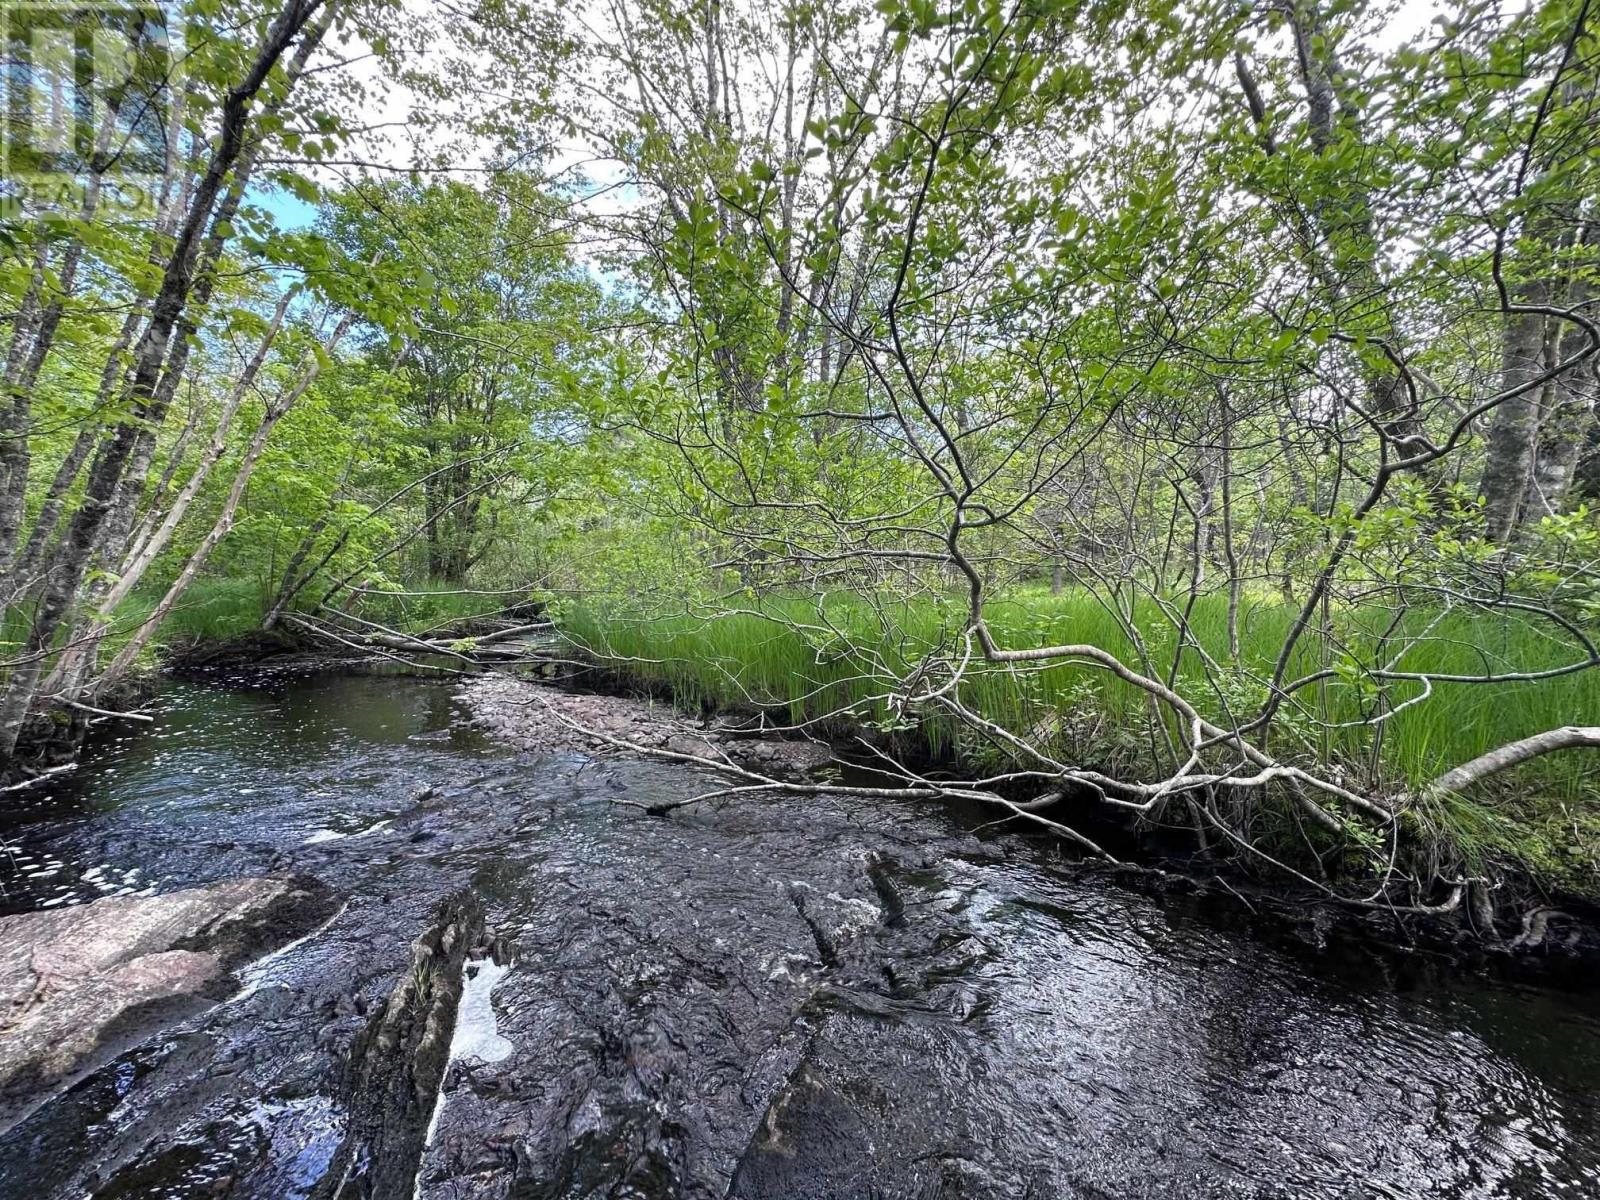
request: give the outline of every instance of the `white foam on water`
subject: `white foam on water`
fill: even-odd
[[[302,845],[315,845],[342,839],[363,837],[383,832],[393,823],[393,817],[376,822],[367,828],[351,833],[343,833],[328,829],[319,829],[303,840]]]
[[[492,1000],[493,989],[511,968],[486,959],[468,961],[465,965],[463,990],[450,1050],[450,1062],[474,1059],[486,1063],[500,1062],[509,1056],[514,1048],[511,1042],[499,1035]]]

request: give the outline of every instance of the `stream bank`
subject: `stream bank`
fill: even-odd
[[[934,779],[960,777],[961,762],[935,758],[868,728],[834,726],[822,732],[833,741],[805,739],[773,728],[767,712],[718,710],[703,702],[697,720],[681,712],[658,678],[592,657],[568,644],[537,604],[498,620],[477,619],[432,632],[430,642],[407,634],[377,636],[370,649],[396,663],[407,658],[398,644],[459,647],[449,656],[432,655],[430,667],[459,675],[464,667],[483,671],[467,683],[463,699],[478,727],[523,749],[564,748],[609,755],[621,741],[652,755],[705,758],[768,777],[812,783],[842,779],[871,786],[897,786],[897,779],[874,770],[873,754],[885,750]],[[1495,880],[1448,896],[1444,911],[1397,910],[1386,903],[1383,882],[1361,865],[1334,890],[1379,898],[1377,905],[1351,905],[1248,856],[1199,851],[1190,835],[1117,816],[1084,795],[1082,804],[1062,799],[1066,821],[1115,855],[1130,886],[1206,891],[1222,904],[1235,903],[1322,946],[1333,936],[1407,952],[1422,950],[1467,968],[1579,987],[1600,976],[1600,908],[1593,897],[1514,858],[1463,869]],[[335,642],[307,631],[279,631],[193,647],[175,665],[179,671],[207,678],[269,662],[275,670],[351,661],[352,644]],[[1300,869],[1318,875],[1331,859],[1338,880],[1340,849],[1325,846],[1316,862],[1299,862]],[[474,662],[471,647],[480,645],[489,658]],[[1033,793],[1018,793],[1011,800],[1033,801]]]

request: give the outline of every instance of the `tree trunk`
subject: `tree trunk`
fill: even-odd
[[[108,593],[101,616],[107,620],[111,611],[128,596],[171,539],[197,494],[226,450],[228,432],[239,409],[254,383],[279,332],[294,294],[292,290],[285,292],[275,309],[271,321],[256,350],[224,402],[210,446],[159,525],[122,565],[118,580]],[[297,390],[284,407],[285,412],[315,377],[316,370],[308,368],[311,376]],[[346,326],[337,329],[328,349],[335,349]],[[270,405],[265,423],[269,428],[282,414],[273,415]]]
[[[113,683],[124,675],[136,660],[150,637],[173,608],[199,573],[216,547],[230,531],[247,486],[276,424],[299,400],[319,375],[321,359],[313,354],[308,359],[292,389],[267,409],[242,457],[222,509],[213,526],[190,555],[158,605],[143,621],[117,655],[99,682],[100,687]],[[329,353],[335,350],[355,318],[352,313],[341,320],[327,343]],[[213,445],[213,454],[219,458],[220,437]]]
[[[1521,507],[1527,520],[1561,513],[1573,480],[1583,443],[1595,419],[1597,387],[1596,363],[1587,361],[1555,378],[1549,390],[1549,402],[1539,414],[1539,427],[1529,485]],[[1563,302],[1573,310],[1586,310],[1592,307],[1593,288],[1585,271],[1575,270]],[[1569,360],[1582,352],[1587,339],[1580,325],[1568,324],[1553,349],[1557,362]],[[1578,246],[1591,254],[1600,244],[1600,215],[1591,213]]]
[[[86,422],[57,471],[28,539],[5,583],[8,605],[16,602],[35,581],[34,577],[56,533],[68,496],[98,439],[99,431]],[[188,175],[179,152],[183,115],[187,106],[188,90],[179,93],[171,106],[161,192],[147,259],[151,266],[160,267],[163,242],[175,234]],[[96,414],[106,408],[123,373],[126,354],[147,313],[137,305],[129,311],[103,369],[93,410]]]
[[[1597,383],[1593,362],[1582,365],[1555,381],[1553,403],[1541,421],[1528,493],[1522,510],[1526,520],[1562,512],[1573,483],[1579,458],[1589,429],[1595,423]],[[1582,335],[1573,330],[1562,341],[1562,354],[1577,352]]]
[[[1480,488],[1485,509],[1485,536],[1500,544],[1514,539],[1522,520],[1523,501],[1529,486],[1535,459],[1541,398],[1538,390],[1527,390],[1497,407],[1490,432]],[[1513,313],[1507,317],[1503,340],[1502,386],[1507,389],[1524,386],[1545,372],[1554,339],[1553,322],[1543,314]],[[1549,285],[1541,279],[1524,288],[1524,304],[1543,304],[1548,297]]]
[[[4,427],[0,432],[0,548],[0,573],[10,570],[25,509],[31,458],[29,430],[33,392],[52,347],[69,297],[73,293],[85,246],[82,236],[73,238],[64,253],[53,296],[25,329],[19,318],[5,370],[5,388],[9,402]],[[109,103],[96,131],[88,181],[78,217],[85,226],[91,223],[98,208],[106,170],[111,162],[107,155],[120,101],[115,102]],[[38,264],[41,274],[46,261],[42,244]],[[34,305],[38,304],[39,290],[29,289]]]

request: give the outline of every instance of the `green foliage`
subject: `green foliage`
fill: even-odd
[[[161,626],[161,637],[168,646],[183,646],[205,642],[219,642],[259,629],[264,610],[264,598],[260,589],[249,579],[213,578],[189,589],[181,603]],[[143,597],[136,593],[127,603],[126,613],[120,609],[116,618],[119,625],[129,618],[138,619],[142,604],[153,604],[158,596]]]
[[[504,608],[520,602],[524,597],[516,592],[489,596],[475,591],[464,592],[443,581],[432,585],[414,585],[401,592],[368,591],[362,594],[357,612],[364,617],[409,633],[423,634],[465,619],[495,614]]]
[[[160,276],[148,226],[62,211],[3,225],[0,289],[9,312],[62,284],[66,246],[82,249],[84,270],[27,417],[26,515],[49,513],[52,472],[119,421],[150,421],[127,523],[130,548],[192,480],[194,503],[122,612],[135,623],[217,529],[227,534],[160,636],[172,642],[235,631],[281,606],[429,631],[534,594],[556,596],[568,635],[685,699],[758,706],[798,724],[852,721],[998,771],[1020,758],[983,720],[1063,762],[1148,781],[1178,767],[1191,737],[1164,688],[1280,759],[1392,797],[1523,733],[1600,717],[1595,645],[1600,571],[1594,372],[1585,316],[1600,280],[1594,99],[1600,48],[1575,0],[1464,10],[1423,38],[1379,37],[1390,8],[1296,3],[1258,11],[1217,3],[840,0],[788,10],[627,0],[579,23],[523,0],[488,0],[458,29],[382,0],[339,7],[340,26],[427,97],[416,120],[477,139],[473,172],[332,173],[375,98],[358,74],[323,68],[257,111],[266,153],[238,211],[211,231],[226,250],[171,417],[132,413],[99,383],[125,312],[147,305]],[[1567,825],[1582,845],[1594,794],[1580,758],[1557,754],[1473,795],[1430,800],[1408,817],[1468,863],[1512,853],[1556,871]],[[269,10],[194,0],[196,95],[178,143],[197,151]],[[980,620],[1006,650],[1089,645],[1155,683],[1141,689],[1075,655],[998,665],[965,641]],[[616,184],[542,172],[554,144],[591,148]],[[128,570],[128,546],[100,547],[79,601],[86,612]],[[269,194],[318,206],[314,229],[280,229]],[[254,475],[243,485],[249,428],[271,429]],[[944,684],[981,722],[915,697]],[[1351,852],[1382,857],[1372,827],[1351,826]],[[258,344],[264,365],[249,388],[236,388]],[[498,84],[484,101],[463,80],[486,72]],[[262,345],[281,299],[285,328]]]

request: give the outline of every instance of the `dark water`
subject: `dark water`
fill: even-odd
[[[1600,1026],[1589,998],[1469,980],[1402,986],[1382,970],[1334,969],[1180,906],[1122,890],[1024,840],[981,841],[939,808],[826,798],[750,801],[658,819],[612,801],[694,795],[706,780],[673,764],[508,756],[461,728],[449,687],[396,678],[320,677],[238,691],[173,686],[154,729],[103,745],[74,785],[5,825],[4,905],[16,911],[247,874],[300,870],[324,879],[348,901],[327,928],[247,973],[240,995],[137,1049],[43,1107],[0,1141],[0,1197],[326,1196],[351,1105],[343,1064],[351,1041],[407,970],[409,944],[451,892],[481,899],[502,959],[473,962],[429,1141],[405,1173],[420,1197],[1600,1197]]]

